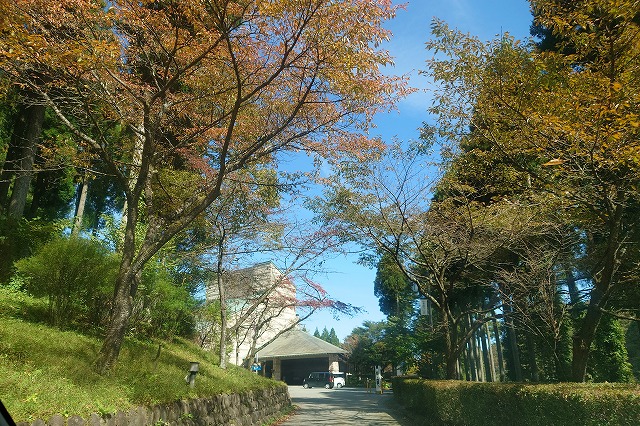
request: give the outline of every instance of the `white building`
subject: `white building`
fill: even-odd
[[[251,267],[225,273],[222,278],[228,312],[228,326],[229,362],[240,366],[249,354],[253,354],[256,350],[272,340],[282,331],[292,327],[296,321],[296,289],[292,282],[278,270],[272,262],[264,262]],[[206,297],[208,302],[213,302],[219,300],[219,293],[217,282],[213,281],[206,289]]]

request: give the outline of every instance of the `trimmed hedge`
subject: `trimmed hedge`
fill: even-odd
[[[397,377],[393,379],[394,396],[398,402],[414,413],[429,420],[429,424],[464,425],[538,425],[543,426],[556,425],[560,426],[607,425],[640,425],[640,387],[635,385],[602,383],[594,384],[576,384],[572,383],[552,384],[486,383],[451,381],[437,381]]]

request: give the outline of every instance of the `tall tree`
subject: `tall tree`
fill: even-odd
[[[379,300],[380,310],[388,317],[393,316],[405,322],[405,324],[412,315],[414,310],[413,305],[416,298],[416,294],[413,290],[411,284],[406,275],[402,273],[395,260],[387,253],[383,253],[378,263],[374,285],[374,294]]]
[[[337,336],[335,329],[332,327],[330,331],[329,330],[328,342],[336,346],[340,346],[340,342],[338,337]]]
[[[8,215],[15,218],[23,217],[34,172],[34,164],[38,143],[41,136],[45,113],[45,106],[36,94],[31,93],[24,97],[23,105],[15,125],[11,142],[10,152],[14,152],[18,155],[8,163],[12,170],[14,177],[10,200],[7,209]]]
[[[395,148],[378,163],[371,162],[367,164],[343,162],[332,187],[327,190],[326,198],[317,204],[328,222],[340,222],[345,229],[344,233],[370,251],[387,254],[408,281],[415,283],[421,296],[428,300],[436,313],[433,318],[437,333],[441,335],[445,353],[447,378],[457,378],[457,361],[467,343],[482,326],[494,316],[492,312],[501,306],[501,300],[496,297],[492,282],[482,272],[489,269],[490,261],[530,229],[536,212],[532,209],[525,214],[515,215],[515,206],[507,203],[497,203],[488,208],[463,196],[450,197],[441,201],[431,202],[433,188],[425,174],[424,163],[428,161],[420,150],[412,148],[405,152]],[[471,325],[467,325],[469,314],[476,315]]]
[[[381,25],[396,11],[389,1],[370,0],[242,1],[225,0],[169,2],[113,0],[107,10],[93,0],[70,0],[53,4],[44,1],[18,0],[5,9],[6,28],[0,49],[0,66],[11,78],[35,92],[80,139],[83,147],[98,154],[126,197],[125,228],[121,265],[115,287],[113,315],[97,362],[98,370],[105,371],[115,364],[128,324],[142,269],[158,250],[207,208],[223,192],[223,183],[247,166],[276,161],[278,151],[303,150],[331,159],[364,153],[376,143],[351,130],[365,129],[374,112],[389,107],[404,88],[401,79],[384,76],[378,68],[390,62],[388,54],[377,46],[390,35]],[[130,130],[131,139],[110,139],[103,123],[123,125]],[[141,221],[147,222],[146,234],[138,241],[135,230]],[[24,71],[33,69],[35,63],[48,80]]]
[[[329,342],[329,332],[325,326],[322,331],[320,337],[323,340],[327,342]]]
[[[377,364],[385,367],[391,363],[391,362],[384,339],[385,322],[381,322],[365,321],[362,326],[355,328],[350,335],[345,338],[344,349],[349,352],[349,358],[350,370],[354,375],[359,376],[371,377]]]

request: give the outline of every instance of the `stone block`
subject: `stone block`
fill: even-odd
[[[103,415],[101,424],[105,426],[115,426],[115,419],[113,415],[112,414],[108,414],[104,416]]]
[[[192,408],[192,412],[195,418],[201,419],[205,419],[208,415],[210,410],[211,406],[211,401],[204,399],[206,400],[197,400],[193,401]]]
[[[113,417],[114,422],[114,426],[128,426],[128,419],[126,414],[122,411],[117,411]]]
[[[128,416],[129,419],[128,426],[145,426],[148,424],[147,419],[147,410],[142,407],[138,407],[133,409],[129,411]]]
[[[161,423],[179,426],[250,426],[263,423],[267,419],[287,407],[291,406],[291,400],[286,386],[248,391],[239,394],[222,394],[200,399],[177,401],[148,408],[140,407],[133,409],[126,413],[121,411],[103,417],[93,412],[88,420],[77,416],[73,416],[67,419],[60,415],[52,416],[48,422],[37,420],[31,423],[25,422],[18,423],[19,426],[144,426]]]
[[[48,426],[65,426],[65,418],[60,415],[54,415],[49,419]]]
[[[89,418],[88,423],[89,426],[101,426],[106,425],[106,420],[102,418],[99,414],[95,413],[92,413]]]
[[[67,420],[67,426],[85,426],[86,422],[84,418],[80,417],[81,416],[73,415],[75,416],[70,416]]]
[[[149,420],[150,424],[156,424],[159,418],[159,413],[157,409],[157,407],[151,407],[150,409]]]
[[[232,396],[227,394],[223,394],[222,397],[222,405],[224,409],[228,409],[232,406],[233,402],[232,400]]]
[[[166,421],[171,424],[178,422],[180,418],[181,414],[181,401],[176,401],[171,404],[167,404],[167,414]]]

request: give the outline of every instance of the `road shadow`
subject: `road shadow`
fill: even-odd
[[[382,394],[377,394],[361,388],[346,388],[329,390],[321,389],[305,389],[289,386],[292,403],[299,407],[296,413],[282,425],[293,426],[305,424],[347,425],[406,426],[425,425],[424,419],[417,419],[394,400],[392,392],[386,392]]]

